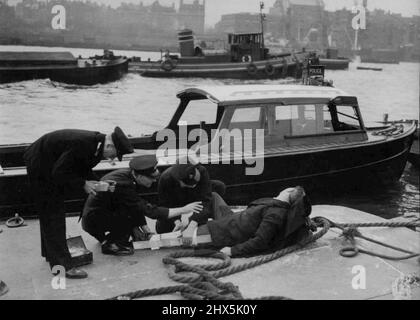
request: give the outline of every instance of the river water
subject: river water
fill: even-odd
[[[134,136],[150,133],[165,126],[169,121],[178,104],[176,93],[185,88],[193,86],[256,83],[275,84],[279,81],[266,80],[254,81],[204,79],[195,78],[183,79],[162,79],[144,78],[137,74],[128,74],[122,80],[108,84],[84,87],[55,83],[48,80],[40,80],[0,85],[0,144],[23,143],[32,141],[48,131],[65,128],[77,128],[110,132],[117,125],[121,126],[126,133]],[[397,65],[376,64],[372,66],[384,68],[382,72],[356,70],[357,65],[370,66],[356,62],[350,63],[350,69],[345,71],[326,71],[326,78],[333,80],[336,87],[358,97],[361,110],[365,123],[382,120],[383,114],[388,112],[390,120],[411,119],[419,119],[419,77],[420,63],[401,63]],[[358,194],[334,196],[320,201],[327,204],[342,204],[386,217],[419,212],[420,199],[419,194],[419,171],[408,164],[401,181],[388,190],[378,190],[364,191]],[[84,57],[103,54],[101,50],[89,49],[56,48],[13,46],[0,46],[0,51],[70,51],[76,56],[80,55]],[[160,57],[160,52],[114,51],[115,55],[140,56],[144,60],[149,58],[153,60]]]

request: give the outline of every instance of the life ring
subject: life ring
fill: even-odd
[[[287,77],[288,73],[288,64],[286,59],[284,58],[283,57],[282,64],[283,62],[282,71],[282,77],[285,78]]]
[[[168,72],[175,68],[173,61],[170,59],[168,59],[164,61],[161,64],[161,69],[165,70],[163,71],[168,71]]]
[[[242,57],[242,62],[252,62],[252,57],[250,55],[246,55]]]
[[[251,62],[247,67],[248,74],[251,75],[256,75],[258,71],[258,70],[257,66],[253,63]]]
[[[264,70],[266,74],[270,76],[274,75],[276,70],[274,66],[268,62],[267,63],[265,66],[265,69]]]

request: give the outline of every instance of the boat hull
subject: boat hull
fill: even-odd
[[[357,70],[364,70],[377,71],[381,71],[384,69],[380,68],[366,67],[357,67]]]
[[[319,64],[322,65],[324,65],[326,70],[345,70],[349,68],[350,59],[326,59],[320,58]]]
[[[128,72],[128,59],[120,59],[111,62],[107,65],[85,67],[75,66],[52,66],[14,67],[0,68],[0,83],[7,83],[25,81],[39,79],[48,79],[59,82],[78,85],[92,85],[110,82],[118,80],[125,74]]]
[[[277,195],[284,188],[301,184],[315,200],[318,194],[332,193],[375,186],[387,186],[399,180],[405,167],[413,141],[415,129],[413,127],[400,137],[372,143],[321,149],[297,153],[268,153],[263,157],[264,169],[262,175],[252,176],[245,174],[245,165],[234,164],[232,159],[231,164],[210,164],[206,165],[212,178],[224,181],[227,187],[226,201],[231,204],[239,204],[244,205],[257,198]],[[17,212],[23,216],[35,216],[26,174],[21,170],[9,169],[17,173],[0,175],[0,217],[9,217]],[[86,196],[79,190],[69,190],[66,202],[66,211],[76,213],[81,211]],[[156,201],[156,185],[152,189],[139,191],[145,198],[151,201]],[[106,174],[110,169],[96,171],[99,176]],[[161,166],[160,171],[164,170],[168,166]]]
[[[129,72],[139,73],[145,77],[157,77],[174,78],[193,77],[208,78],[231,79],[269,79],[294,78],[300,79],[302,76],[302,61],[305,59],[303,54],[297,55],[299,62],[294,61],[292,57],[288,56],[283,59],[276,59],[257,61],[250,63],[202,63],[192,64],[176,63],[165,69],[161,62],[133,62],[129,64]]]

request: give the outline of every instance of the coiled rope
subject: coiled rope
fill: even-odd
[[[322,217],[317,217],[312,219],[312,223],[317,227],[322,229],[315,233],[311,234],[298,244],[279,250],[271,254],[257,257],[250,261],[240,265],[231,266],[231,258],[221,252],[210,250],[194,250],[180,251],[170,254],[163,259],[164,264],[174,266],[174,270],[169,271],[169,276],[172,280],[186,284],[180,285],[140,290],[124,294],[109,299],[112,300],[128,300],[173,293],[181,293],[182,296],[188,299],[197,300],[209,299],[210,300],[240,300],[244,299],[237,286],[230,282],[226,283],[220,281],[219,278],[234,274],[266,263],[298,250],[311,243],[316,241],[326,234],[331,227],[335,227],[344,230],[347,228],[354,230],[359,227],[420,227],[420,223],[414,222],[392,222],[339,224]],[[367,240],[380,244],[384,246],[405,252],[410,254],[410,257],[402,257],[403,260],[420,255],[405,250],[394,247],[366,237],[361,236],[360,232],[354,232],[351,237],[349,232],[343,232],[343,236],[349,236],[352,240],[352,249],[356,249],[356,254],[360,252],[369,254],[388,259],[388,257],[360,249],[355,247],[354,236],[361,237]],[[191,265],[176,259],[187,257],[199,257],[214,258],[222,261],[209,265]],[[288,300],[291,299],[283,296],[267,296],[254,299],[257,300]],[[346,255],[346,250],[341,250],[340,254],[347,257],[351,257],[355,255]],[[194,273],[194,275],[179,275],[178,272],[187,272]],[[401,258],[390,257],[393,260]]]
[[[176,252],[169,255],[162,260],[164,264],[175,266],[175,271],[169,273],[169,277],[174,280],[179,282],[188,283],[183,285],[163,287],[151,289],[144,289],[128,293],[111,298],[110,300],[129,300],[152,296],[179,292],[185,297],[189,299],[201,300],[205,299],[226,300],[239,300],[243,299],[242,295],[234,284],[222,282],[216,279],[222,277],[229,275],[269,262],[294,251],[301,249],[306,245],[317,240],[327,233],[330,227],[329,220],[322,218],[316,218],[315,223],[323,229],[309,236],[300,243],[280,250],[268,255],[261,256],[244,264],[227,268],[226,267],[231,265],[231,259],[223,253],[210,250],[203,250]],[[222,262],[209,266],[205,266],[189,265],[176,259],[182,257],[211,257],[224,260]],[[288,300],[289,298],[281,296],[258,297],[258,300]],[[196,276],[182,276],[175,274],[180,271],[195,272]],[[211,270],[219,270],[212,273]]]
[[[383,130],[376,131],[372,133],[372,135],[377,136],[381,135],[384,136],[394,136],[400,134],[404,132],[404,126],[402,125],[396,125],[394,124],[390,126],[390,127]]]
[[[415,257],[420,256],[420,253],[416,253],[397,247],[385,243],[365,236],[361,234],[357,228],[360,227],[389,227],[393,228],[404,227],[413,228],[420,227],[420,222],[387,222],[367,223],[337,224],[331,221],[330,222],[331,226],[341,229],[343,231],[341,236],[345,238],[350,244],[346,246],[340,250],[340,255],[347,257],[353,257],[360,253],[364,253],[373,256],[389,260],[397,261],[409,259]],[[403,252],[408,254],[408,255],[397,257],[385,255],[362,249],[356,246],[355,238],[357,237],[385,247],[398,251]]]

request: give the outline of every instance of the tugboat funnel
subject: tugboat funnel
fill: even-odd
[[[189,29],[185,29],[183,30],[178,32],[178,38],[180,50],[180,53],[182,57],[190,57],[194,56],[194,40],[193,31]]]

